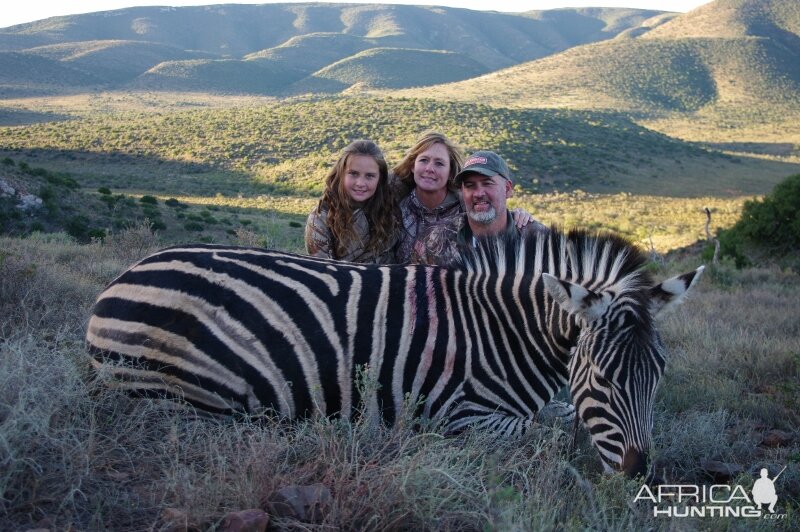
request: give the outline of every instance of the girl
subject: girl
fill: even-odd
[[[323,197],[316,208],[309,215],[305,231],[306,250],[310,255],[353,262],[386,264],[395,262],[394,246],[396,242],[397,224],[396,206],[393,194],[388,184],[388,167],[382,152],[375,143],[367,140],[356,140],[346,147],[335,165],[327,175]]]

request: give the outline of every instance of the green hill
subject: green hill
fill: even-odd
[[[106,82],[124,82],[130,80],[163,62],[170,61],[209,58],[212,54],[196,52],[188,52],[174,47],[156,43],[132,41],[103,40],[105,41],[74,42],[36,47],[25,52],[58,61],[65,65],[93,73]]]
[[[270,61],[268,70],[290,72],[297,70],[311,74],[368,49],[385,48],[446,51],[466,57],[482,66],[482,73],[548,55],[588,41],[611,38],[657,13],[640,10],[561,10],[557,13],[535,12],[522,15],[428,6],[331,4],[299,4],[227,5],[192,7],[140,7],[53,18],[0,29],[0,51],[26,51],[72,64],[97,80],[106,88],[125,88],[134,74],[149,72],[137,87],[169,86],[179,90],[229,90],[230,80],[213,78],[214,73],[246,81],[239,88],[263,94],[281,86],[277,79],[268,84],[248,82],[259,73],[252,64],[202,67],[202,74],[183,76],[166,75],[170,82],[150,83],[162,71],[192,71],[198,69],[197,59],[254,60]],[[409,72],[403,86],[423,86],[432,83],[416,69],[413,77]],[[50,90],[70,91],[83,85],[66,76]],[[338,84],[309,79],[303,87],[321,86],[330,91]],[[385,82],[366,80],[368,86],[398,86],[394,79]],[[575,30],[580,20],[580,27],[591,27],[590,33]],[[447,76],[433,81],[450,81],[458,77]],[[182,67],[173,63],[181,60],[191,61]],[[179,79],[187,79],[187,87],[179,87]],[[291,74],[282,85],[286,85],[295,80]],[[376,76],[387,70],[378,68]]]
[[[312,73],[331,64],[367,49],[376,47],[378,40],[340,33],[313,33],[292,38],[278,46],[244,56],[246,60],[265,59],[280,62],[287,62],[294,68]]]
[[[523,15],[556,27],[560,28],[566,43],[571,43],[565,49],[572,46],[605,40],[624,32],[636,29],[650,30],[655,26],[679,15],[678,13],[665,13],[660,11],[620,8],[595,8],[589,7],[529,11]]]
[[[718,0],[689,13],[664,22],[662,16],[641,25],[656,24],[655,28],[638,36],[632,33],[615,39],[573,48],[557,54],[488,74],[475,80],[399,93],[401,96],[432,97],[526,107],[563,107],[589,109],[608,109],[646,113],[664,111],[693,112],[708,107],[735,107],[756,106],[762,110],[777,106],[793,108],[800,106],[800,39],[795,32],[800,18],[798,2],[786,0]]]
[[[87,87],[100,84],[102,80],[96,76],[60,62],[28,53],[12,52],[0,52],[0,97],[15,97],[24,95],[47,94],[63,91],[63,87]]]
[[[486,68],[476,61],[464,55],[445,51],[386,48],[373,48],[344,59],[324,68],[313,74],[314,78],[332,80],[349,87],[355,85],[366,88],[400,88],[412,86],[423,80],[431,84],[471,78],[486,72]]]
[[[275,94],[283,90],[286,85],[303,77],[304,73],[285,66],[281,63],[267,60],[242,61],[238,60],[192,60],[190,61],[170,61],[162,63],[138,77],[129,87],[137,89],[236,93]]]

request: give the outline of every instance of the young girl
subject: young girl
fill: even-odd
[[[397,222],[396,205],[393,194],[388,184],[388,167],[382,152],[375,143],[367,140],[356,140],[344,149],[339,159],[326,178],[323,197],[316,208],[309,215],[305,231],[306,250],[310,255],[354,262],[386,264],[396,262],[394,248],[397,236]]]

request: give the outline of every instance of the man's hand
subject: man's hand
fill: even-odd
[[[533,217],[530,213],[523,209],[519,208],[515,208],[510,211],[517,228],[521,229],[530,223],[534,221]]]

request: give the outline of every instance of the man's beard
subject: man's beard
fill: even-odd
[[[468,215],[471,220],[479,224],[488,225],[492,223],[496,219],[497,215],[496,209],[492,206],[490,206],[489,210],[481,212],[468,211]]]

